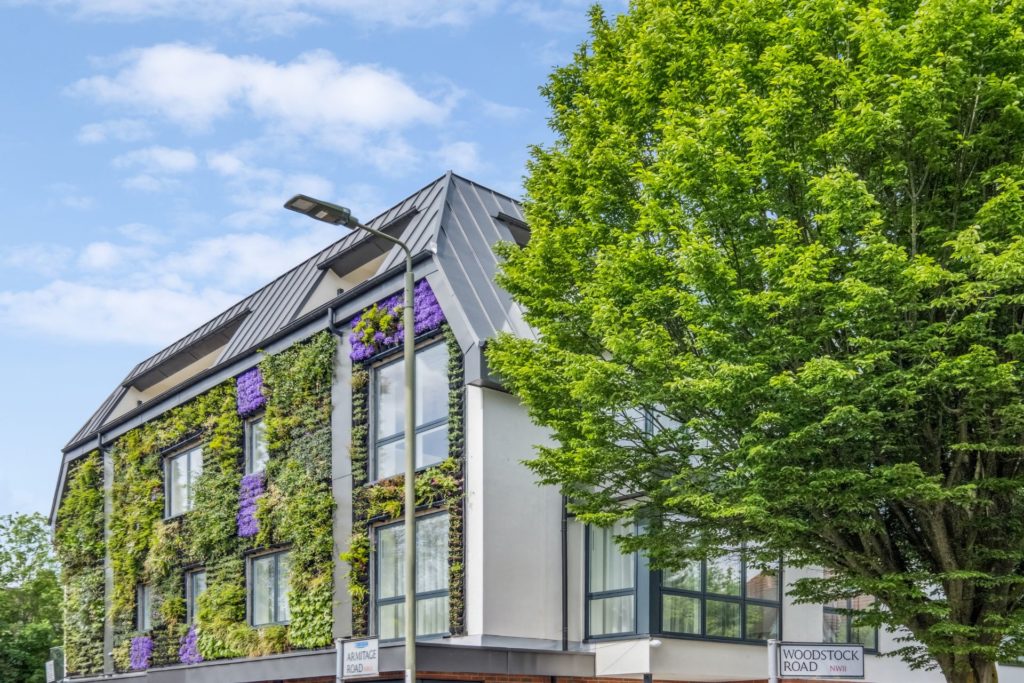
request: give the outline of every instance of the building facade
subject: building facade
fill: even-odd
[[[401,679],[403,618],[403,397],[400,316],[403,256],[390,242],[354,231],[134,368],[64,449],[52,514],[57,551],[64,565],[66,672],[71,679],[199,683],[332,680],[337,640],[374,635],[381,640],[380,681]],[[697,564],[675,573],[652,571],[642,556],[621,553],[613,536],[629,530],[588,528],[567,517],[559,491],[538,486],[523,463],[548,436],[488,371],[482,348],[497,332],[531,335],[518,306],[495,283],[497,242],[525,244],[530,235],[517,202],[450,172],[368,223],[411,245],[415,271],[417,498],[417,617],[419,676],[425,680],[538,683],[629,680],[732,681],[766,680],[766,640],[864,642],[866,678],[872,681],[939,681],[939,673],[910,671],[898,660],[880,656],[896,648],[893,635],[852,627],[844,605],[793,605],[784,588],[805,570],[758,570],[735,558]],[[1000,681],[1024,680],[1016,668],[1002,667]]]

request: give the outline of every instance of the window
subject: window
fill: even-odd
[[[288,552],[278,552],[256,557],[251,560],[251,578],[250,582],[251,604],[251,622],[253,626],[289,623],[290,613],[288,598],[290,575],[290,557]]]
[[[663,573],[661,584],[661,631],[666,633],[717,638],[761,641],[779,637],[780,572],[777,566],[770,571],[763,571],[748,565],[737,555],[729,555],[704,562],[696,562],[678,571]]]
[[[442,342],[418,350],[416,354],[416,469],[441,462],[448,456],[448,437],[447,432],[449,383],[447,346]],[[373,402],[375,479],[383,479],[404,471],[404,360],[400,359],[374,368]]]
[[[136,626],[138,631],[148,631],[152,629],[152,590],[150,586],[145,584],[141,584],[137,586],[136,601],[137,610],[136,619]]]
[[[196,447],[165,459],[165,483],[166,517],[171,518],[181,515],[192,509],[195,486],[197,480],[202,473],[203,465],[203,455],[201,447]]]
[[[447,514],[441,513],[418,518],[416,528],[416,633],[423,636],[449,634],[449,589],[448,542],[449,519]],[[404,632],[404,607],[405,591],[404,568],[404,525],[399,523],[378,528],[376,535],[376,592],[378,637],[383,640],[400,638]]]
[[[198,611],[198,601],[200,596],[206,589],[206,574],[205,570],[194,570],[186,574],[186,605],[187,619],[188,623],[195,623],[196,616]]]
[[[875,602],[871,596],[858,596],[854,598],[840,600],[825,604],[823,612],[823,642],[830,643],[851,643],[864,645],[866,650],[877,650],[877,629],[873,626],[854,626],[853,621],[853,616],[847,613],[846,610],[866,610]]]
[[[592,637],[631,633],[636,633],[636,597],[637,553],[623,554],[615,540],[615,536],[627,535],[625,527],[621,524],[608,528],[589,527],[588,542],[587,610],[588,614],[588,633]]]
[[[250,418],[246,423],[245,443],[246,473],[251,474],[263,471],[269,458],[269,452],[266,440],[265,427],[263,416]]]

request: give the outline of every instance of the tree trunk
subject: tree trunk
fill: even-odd
[[[976,656],[955,657],[951,665],[940,664],[946,679],[947,683],[998,683],[998,677],[995,663]]]

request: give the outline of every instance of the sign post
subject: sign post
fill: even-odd
[[[864,645],[857,644],[789,643],[770,640],[769,645],[769,682],[777,683],[780,676],[784,678],[802,678],[825,679],[831,678],[852,679],[864,678]]]
[[[342,651],[342,678],[347,679],[365,677],[376,677],[379,672],[379,640],[375,638],[349,641],[344,641]]]

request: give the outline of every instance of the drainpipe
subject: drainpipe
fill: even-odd
[[[568,651],[568,643],[569,639],[568,630],[568,526],[567,497],[563,494],[561,500],[561,575],[561,617],[562,621],[561,634],[561,651]]]
[[[334,321],[334,307],[328,307],[327,314],[327,329],[332,333],[342,339],[344,333],[343,329],[337,326]]]

